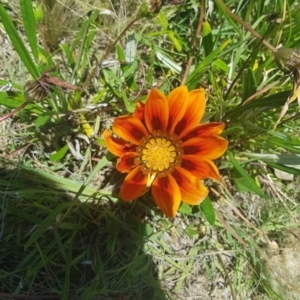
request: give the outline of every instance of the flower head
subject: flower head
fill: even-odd
[[[114,121],[112,127],[114,134],[107,129],[103,135],[108,149],[119,158],[116,167],[121,173],[128,173],[121,187],[119,197],[126,202],[136,199],[150,189],[156,203],[167,217],[174,217],[182,201],[191,205],[198,205],[209,193],[202,180],[206,178],[219,179],[219,172],[212,160],[220,157],[227,149],[227,141],[218,135],[224,130],[224,123],[214,123],[198,124],[204,115],[206,104],[204,89],[199,89],[188,92],[187,87],[183,86],[175,89],[167,96],[155,88],[151,90],[145,104],[138,100],[134,114],[117,117]]]
[[[298,105],[300,108],[300,50],[290,48],[286,48],[282,46],[282,47],[277,50],[274,54],[275,60],[280,68],[282,69],[284,73],[293,75],[293,88],[287,100],[280,113],[279,117],[274,126],[272,130],[275,130],[277,126],[286,113],[289,107],[290,103],[297,99],[298,101]]]

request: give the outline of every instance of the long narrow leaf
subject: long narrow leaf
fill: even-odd
[[[216,217],[215,213],[214,208],[211,201],[209,197],[207,197],[200,205],[201,209],[207,220],[212,226],[213,224],[214,226]]]
[[[14,47],[25,66],[34,79],[36,79],[39,77],[39,73],[32,59],[18,33],[11,20],[5,9],[1,4],[0,7],[0,14],[1,20],[4,26],[5,30],[9,37]]]
[[[53,210],[43,221],[37,228],[36,230],[30,237],[24,246],[25,251],[28,247],[37,241],[45,232],[52,224],[54,224],[59,213],[60,213],[64,210],[74,204],[70,202],[68,202],[60,205]]]
[[[226,48],[231,41],[231,39],[227,39],[226,41],[211,53],[205,58],[203,60],[188,77],[186,83],[189,87],[190,90],[195,88],[198,85],[203,72],[208,68],[213,61],[214,59],[218,58],[219,54]]]
[[[71,272],[72,261],[73,245],[73,240],[76,232],[73,232],[73,234],[70,240],[70,242],[68,246],[68,253],[66,263],[66,267],[64,283],[62,291],[64,291],[63,292],[60,299],[63,300],[68,300],[69,298],[69,293],[71,280],[70,276]]]
[[[228,154],[230,161],[237,172],[242,176],[243,182],[243,183],[248,190],[251,191],[264,198],[267,198],[262,192],[260,188],[257,185],[252,177],[248,175],[241,165],[237,162],[232,153],[228,151]]]
[[[224,117],[224,119],[231,118],[245,117],[241,114],[249,110],[252,110],[256,108],[263,108],[268,109],[281,106],[285,103],[290,91],[283,91],[285,92],[280,92],[267,97],[260,98],[247,103],[247,104],[242,106],[242,104],[229,111]]]
[[[33,10],[31,1],[25,0],[20,0],[20,5],[21,13],[24,25],[25,32],[34,57],[37,62],[38,59],[38,50],[37,46],[36,29],[36,24]]]

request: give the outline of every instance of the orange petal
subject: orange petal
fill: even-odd
[[[132,145],[124,140],[120,138],[114,137],[112,134],[112,132],[106,129],[103,134],[103,137],[107,147],[111,153],[112,153],[116,156],[120,157],[124,155],[128,152],[135,152],[136,150],[136,146]]]
[[[135,167],[136,167],[135,159],[139,156],[138,153],[129,152],[131,153],[127,153],[118,160],[116,167],[119,172],[124,173],[128,173]]]
[[[182,143],[181,146],[183,149],[184,154],[192,154],[201,156],[201,158],[205,158],[213,160],[218,158],[223,155],[227,148],[228,144],[227,140],[221,137],[217,136],[213,136],[211,137],[198,137],[190,139]]]
[[[126,201],[130,201],[139,197],[145,193],[148,190],[146,186],[147,178],[142,172],[141,170],[141,166],[138,166],[130,172],[125,178],[120,191],[119,196],[122,200]]]
[[[144,109],[145,117],[145,122],[148,129],[150,133],[154,133],[152,132],[158,130],[165,131],[166,129],[168,124],[169,110],[167,98],[165,96],[162,92],[156,89],[151,89],[146,102],[145,105],[145,111]]]
[[[196,205],[198,204],[205,199],[208,194],[208,190],[200,180],[199,180],[186,170],[180,167],[175,167],[175,168],[172,174],[176,181],[180,189],[182,200],[184,202],[191,205]]]
[[[139,120],[143,122],[144,120],[144,109],[145,105],[146,104],[142,103],[139,99],[136,104],[136,106],[135,110],[133,114],[133,116],[139,119]]]
[[[143,137],[148,136],[148,133],[145,127],[139,119],[132,116],[120,116],[122,117],[117,117],[114,121],[112,127],[114,132],[123,139],[130,142],[135,145],[139,145],[140,141]]]
[[[155,201],[157,205],[161,210],[167,217],[175,217],[179,206],[181,202],[181,196],[179,188],[175,180],[171,175],[167,175],[166,177],[156,178],[152,185],[151,191]]]
[[[182,119],[186,111],[189,101],[189,97],[188,90],[186,86],[183,86],[176,88],[170,93],[168,97],[169,109],[169,121],[168,126],[169,134],[171,135],[179,121]]]
[[[209,123],[202,124],[197,126],[185,135],[182,139],[184,141],[194,137],[207,136],[216,136],[221,134],[224,129],[225,125],[225,123],[213,122]]]
[[[193,128],[198,125],[204,114],[206,105],[206,102],[204,89],[198,89],[194,90],[189,93],[189,97],[187,109],[184,116],[175,128],[174,132],[181,138],[183,136]]]
[[[205,158],[199,157],[199,155],[182,155],[182,158],[181,167],[185,169],[195,176],[196,178],[201,179],[209,178],[213,179],[217,181],[219,180],[219,172],[217,168],[214,163],[210,160]]]

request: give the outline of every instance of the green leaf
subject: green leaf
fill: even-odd
[[[58,161],[62,159],[66,154],[69,149],[68,145],[66,145],[63,147],[55,153],[51,155],[50,156],[50,160],[53,161]]]
[[[294,154],[269,154],[255,153],[241,152],[240,155],[243,155],[251,158],[255,160],[259,160],[263,161],[267,163],[272,163],[276,164],[300,166],[300,155]]]
[[[46,124],[51,118],[52,114],[44,114],[40,115],[36,120],[35,123],[35,127],[37,128],[42,126]]]
[[[36,33],[36,23],[33,9],[32,4],[32,2],[27,0],[20,0],[20,5],[21,13],[24,25],[25,32],[28,39],[29,44],[36,61],[38,60],[38,51]]]
[[[24,248],[26,250],[41,237],[50,226],[55,223],[57,216],[64,210],[73,205],[73,202],[67,202],[69,203],[64,203],[55,208],[43,221],[43,222],[39,224],[39,225],[36,229],[31,235],[27,242],[25,243]]]
[[[70,281],[71,283],[70,277],[72,262],[73,246],[73,242],[76,232],[74,231],[70,239],[68,246],[68,251],[67,258],[65,266],[65,274],[62,292],[61,298],[59,299],[63,300],[67,300],[70,299],[69,297]]]
[[[215,50],[209,54],[206,58],[204,58],[201,62],[188,77],[186,83],[189,87],[189,91],[193,89],[198,85],[200,80],[203,75],[203,73],[218,56],[227,46],[231,41],[231,39],[227,39],[224,43]]]
[[[133,34],[128,35],[126,44],[125,53],[125,60],[127,63],[131,63],[136,59],[137,49],[137,45],[135,35],[135,33],[131,33]]]
[[[243,113],[247,111],[252,110],[256,108],[263,108],[268,109],[276,107],[280,107],[284,105],[290,93],[290,91],[284,91],[267,97],[256,99],[250,102],[245,105],[244,106],[240,105],[229,111],[223,118],[224,120],[228,118],[240,118],[238,117],[244,118]]]
[[[39,73],[30,55],[20,37],[4,7],[0,4],[0,14],[1,20],[4,26],[5,30],[9,37],[14,47],[25,66],[34,79],[36,79],[39,77]]]
[[[250,68],[249,68],[245,70],[243,74],[243,83],[242,88],[243,94],[242,99],[243,101],[247,99],[255,93],[257,85],[253,70]]]
[[[40,219],[37,217],[27,212],[23,209],[19,208],[11,203],[12,202],[8,202],[7,207],[8,212],[13,214],[17,216],[22,219],[26,220],[26,221],[38,224],[42,222],[42,219]]]
[[[293,167],[280,164],[278,164],[269,162],[266,164],[271,167],[288,173],[296,175],[300,175],[300,169],[294,168]]]
[[[261,138],[263,140],[271,146],[269,147],[273,147],[274,149],[274,146],[281,147],[285,149],[291,151],[289,152],[300,154],[300,141],[296,139],[297,140],[292,140],[289,135],[285,134],[287,133],[282,133],[273,131],[269,131],[268,134],[272,136]]]
[[[217,59],[213,62],[213,67],[214,65],[217,69],[221,70],[227,74],[229,72],[229,68],[228,64],[224,62],[224,61],[219,58]]]
[[[168,57],[163,53],[160,49],[156,48],[156,55],[157,57],[163,65],[164,65],[178,74],[180,74],[182,71],[182,67],[178,65],[175,61]]]
[[[185,203],[182,203],[179,208],[179,212],[181,212],[183,214],[187,215],[191,214],[192,210],[192,207],[189,205]]]
[[[13,109],[14,109],[20,106],[24,101],[24,96],[20,94],[15,94],[14,96],[10,96],[5,92],[0,92],[0,105],[2,105],[8,108]]]
[[[64,54],[67,59],[68,65],[72,66],[75,63],[72,51],[71,50],[71,49],[67,43],[63,44],[61,44],[60,47],[62,50]]]
[[[98,10],[94,10],[90,17],[90,18],[85,21],[80,29],[80,30],[73,40],[73,41],[70,52],[72,54],[81,42],[81,46],[78,48],[80,49],[78,55],[77,53],[76,66],[81,68],[82,66],[82,57],[85,52],[88,53],[91,41],[89,38],[89,30],[92,25],[92,24],[98,16],[99,15],[99,11]],[[73,59],[70,55],[69,58],[68,62],[70,65],[73,60]],[[93,33],[91,37],[92,39],[93,37]]]
[[[268,198],[268,197],[264,195],[260,188],[258,187],[253,178],[246,173],[246,172],[239,163],[235,159],[233,154],[229,151],[227,151],[230,161],[237,172],[240,176],[241,177],[236,177],[235,179],[238,185],[242,190],[251,191],[264,198]]]
[[[216,224],[215,223],[216,217],[215,213],[214,208],[211,201],[209,197],[206,197],[202,203],[201,202],[200,207],[208,222],[212,225]]]
[[[205,56],[208,56],[213,50],[213,42],[212,38],[211,27],[209,23],[210,22],[204,21],[206,22],[203,22],[202,32],[201,33],[202,39],[202,43],[204,48]]]
[[[122,61],[126,61],[128,63],[122,64],[121,65],[122,73],[127,85],[131,90],[136,90],[137,86],[135,79],[135,75],[138,68],[138,63],[136,59],[135,60],[136,52],[136,48],[135,50],[136,45],[131,45],[133,43],[135,44],[135,39],[134,35],[132,35],[127,38],[130,39],[134,39],[134,42],[128,41],[126,45],[126,51],[124,54],[123,50],[119,44],[118,44],[116,48],[117,52],[117,56],[118,60]]]

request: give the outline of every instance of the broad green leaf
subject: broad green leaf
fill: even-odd
[[[151,236],[153,234],[154,230],[153,226],[149,223],[147,222],[145,223],[141,223],[140,226],[143,230],[144,236],[147,237]]]
[[[66,144],[65,146],[60,149],[55,153],[50,155],[50,157],[49,157],[51,161],[58,161],[60,160],[65,156],[69,149],[68,145]]]
[[[25,0],[20,0],[20,5],[21,13],[24,25],[25,32],[34,57],[35,57],[36,62],[38,59],[38,50],[37,46],[36,29],[36,22],[31,1]]]
[[[240,176],[239,178],[236,178],[238,184],[240,184],[240,187],[243,188],[243,187],[248,190],[246,191],[251,191],[264,198],[269,198],[265,196],[261,190],[257,185],[252,177],[248,175],[241,165],[238,163],[234,157],[234,155],[229,151],[227,152],[228,156],[230,160],[230,161],[237,172]]]
[[[51,118],[52,114],[43,114],[39,116],[38,117],[35,121],[35,127],[37,128],[42,126],[46,124]]]
[[[191,214],[192,210],[192,207],[189,205],[185,203],[182,203],[179,208],[179,212],[181,212],[183,214],[187,215]]]
[[[19,55],[20,58],[31,75],[35,80],[39,77],[39,72],[36,67],[30,55],[25,46],[11,20],[5,9],[1,4],[0,6],[0,14],[1,20],[5,28],[5,30],[9,37],[15,49]]]
[[[215,213],[214,208],[211,201],[209,197],[208,196],[204,199],[205,200],[201,202],[200,207],[208,222],[212,225],[216,224],[215,223],[216,217]]]
[[[24,96],[21,94],[15,94],[14,96],[10,96],[5,92],[0,92],[0,105],[2,105],[8,108],[13,109],[14,109],[21,105],[24,101]]]

